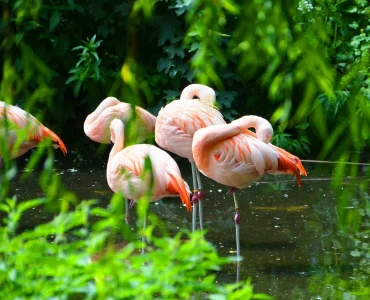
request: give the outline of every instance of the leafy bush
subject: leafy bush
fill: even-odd
[[[144,232],[150,244],[143,255],[137,253],[143,244],[134,241],[121,243],[122,247],[115,245],[115,238],[131,236],[126,234],[127,228],[124,219],[122,199],[113,196],[109,209],[94,207],[95,201],[82,201],[74,210],[59,213],[49,222],[23,232],[18,232],[18,226],[22,214],[35,207],[46,203],[43,198],[26,201],[19,203],[14,199],[8,199],[0,205],[0,209],[7,214],[0,228],[0,276],[0,298],[24,299],[28,298],[39,299],[69,299],[76,297],[86,299],[151,299],[155,298],[168,299],[189,299],[192,295],[203,294],[209,299],[270,299],[266,295],[254,294],[250,280],[236,284],[220,285],[215,283],[215,271],[231,260],[219,257],[214,247],[197,232],[193,234],[181,232],[172,238],[165,236],[160,238],[152,235],[155,225],[149,226]],[[99,215],[99,219],[94,224],[89,220]]]

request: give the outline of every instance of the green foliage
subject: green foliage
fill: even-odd
[[[275,132],[272,141],[273,144],[284,149],[288,151],[288,152],[295,153],[298,155],[304,156],[308,156],[310,153],[310,143],[307,137],[304,133],[298,136],[292,137],[292,135],[279,130],[278,132]],[[303,130],[303,131],[310,125],[307,123],[305,123],[297,126],[296,127],[297,130]]]
[[[110,209],[93,208],[94,201],[82,201],[74,210],[59,213],[49,222],[19,233],[17,229],[22,213],[44,203],[45,199],[30,200],[19,203],[14,199],[7,199],[0,207],[7,214],[0,229],[0,254],[2,258],[0,269],[0,298],[29,298],[42,299],[49,298],[68,299],[76,297],[87,299],[151,299],[155,298],[168,299],[187,299],[195,294],[203,294],[210,299],[269,299],[269,297],[259,294],[254,294],[249,280],[238,284],[216,285],[214,271],[219,270],[220,266],[231,260],[219,257],[214,247],[198,233],[190,234],[181,232],[172,238],[165,236],[161,238],[152,235],[154,225],[148,227],[144,232],[150,244],[143,256],[137,252],[142,246],[140,242],[124,242],[117,246],[112,238],[112,232],[116,236],[125,236],[126,225],[123,216],[122,198],[112,197]],[[97,215],[101,218],[95,223],[91,223],[90,218]]]
[[[161,106],[179,96],[183,87],[192,82],[208,83],[215,88],[220,109],[228,121],[245,114],[257,114],[269,119],[279,129],[291,149],[303,150],[301,135],[314,145],[322,144],[321,140],[326,140],[320,159],[329,155],[338,160],[340,152],[332,151],[337,141],[343,139],[341,151],[362,148],[369,139],[369,83],[367,66],[369,58],[369,16],[370,6],[366,0],[358,0],[351,3],[344,1],[265,1],[255,0],[241,3],[225,0],[214,5],[214,1],[118,1],[100,0],[78,4],[74,1],[56,2],[53,6],[43,5],[38,0],[32,8],[24,1],[17,1],[14,5],[3,3],[2,8],[5,13],[0,25],[0,30],[5,37],[0,49],[0,54],[4,59],[1,98],[9,102],[21,102],[30,97],[36,78],[26,71],[34,64],[44,76],[44,83],[34,95],[36,103],[42,99],[52,99],[47,107],[49,117],[59,129],[70,123],[78,123],[80,116],[90,113],[105,96],[113,95],[125,101],[133,101],[156,112]],[[119,72],[129,74],[131,79],[122,83],[118,77]],[[335,128],[338,123],[348,119],[353,120],[339,129]],[[74,48],[91,35],[105,41],[101,43],[93,38]],[[296,127],[304,123],[310,124],[306,132]],[[24,74],[23,80],[15,80],[15,74]],[[338,139],[327,139],[333,130]],[[77,58],[73,49],[81,51]],[[19,61],[17,53],[23,53]],[[287,134],[294,138],[289,141]],[[11,87],[11,92],[3,86]],[[295,136],[298,140],[293,146]],[[312,149],[316,153],[321,149]],[[305,150],[297,153],[309,153]]]
[[[71,50],[81,50],[80,58],[77,63],[75,67],[68,72],[74,74],[66,80],[66,84],[76,81],[74,91],[75,98],[79,93],[80,89],[85,80],[92,79],[95,81],[99,81],[101,78],[101,72],[100,68],[101,60],[98,55],[97,50],[103,40],[96,41],[95,43],[96,35],[95,35],[87,42],[83,42],[84,46],[81,45],[74,48]]]

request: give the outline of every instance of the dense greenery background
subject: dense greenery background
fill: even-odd
[[[337,159],[344,155],[344,150],[361,150],[368,139],[369,127],[369,83],[367,67],[369,58],[369,5],[366,0],[348,1],[338,0],[308,1],[249,1],[239,4],[228,1],[114,1],[106,0],[42,2],[38,1],[1,1],[2,16],[0,29],[3,39],[0,50],[2,69],[1,99],[25,106],[27,100],[32,99],[32,114],[43,113],[45,122],[65,139],[69,147],[83,153],[90,146],[83,134],[82,125],[85,118],[107,95],[115,95],[123,101],[139,104],[155,113],[167,102],[178,97],[183,87],[193,82],[207,83],[216,90],[218,104],[225,117],[230,120],[245,114],[257,114],[269,119],[274,125],[276,133],[274,142],[299,155],[324,158],[331,154]]]

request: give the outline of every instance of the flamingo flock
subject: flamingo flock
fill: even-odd
[[[212,88],[199,84],[191,84],[183,90],[179,100],[174,100],[161,109],[157,117],[140,107],[134,107],[113,97],[109,97],[103,100],[93,113],[87,116],[84,125],[84,132],[91,140],[101,143],[114,143],[109,155],[106,173],[108,184],[112,191],[121,195],[126,201],[126,221],[129,222],[129,201],[137,201],[146,194],[152,202],[167,197],[179,197],[188,211],[193,211],[192,226],[193,232],[197,226],[197,211],[199,207],[199,228],[203,231],[203,213],[202,202],[204,197],[200,172],[207,177],[219,183],[230,187],[228,194],[232,193],[234,198],[237,258],[241,258],[240,247],[240,214],[236,191],[247,187],[265,174],[293,174],[301,187],[300,175],[308,175],[299,158],[282,149],[271,144],[274,129],[267,120],[257,116],[244,116],[228,124],[215,106],[216,94]],[[5,154],[10,153],[10,158],[15,158],[38,146],[45,139],[52,140],[54,148],[60,148],[64,154],[68,153],[66,147],[59,137],[30,114],[19,108],[0,101],[0,165]],[[177,163],[166,151],[176,154],[189,160],[192,168],[193,185],[192,198],[190,202],[191,190],[182,177]],[[127,146],[125,139],[125,128],[134,118],[137,144]],[[153,134],[159,147],[149,144],[141,144]],[[19,136],[19,130],[26,133]]]

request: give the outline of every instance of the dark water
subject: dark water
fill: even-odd
[[[345,279],[349,276],[354,276],[354,269],[358,267],[358,256],[346,255],[357,249],[338,227],[338,214],[337,205],[339,196],[334,192],[330,185],[333,168],[332,164],[304,163],[309,176],[302,179],[302,187],[299,188],[293,176],[267,176],[261,181],[242,191],[238,195],[241,212],[241,252],[244,259],[240,264],[241,280],[251,276],[256,292],[266,293],[280,299],[338,299],[334,296],[336,289],[335,282],[328,280],[328,276]],[[228,189],[202,176],[206,198],[204,202],[204,213],[205,227],[208,231],[206,238],[216,246],[220,254],[226,256],[235,254],[234,202],[232,196],[225,196]],[[102,207],[108,205],[112,193],[106,183],[104,159],[100,161],[86,162],[77,167],[57,169],[64,185],[81,199],[100,199]],[[180,228],[191,228],[191,214],[186,212],[177,198],[169,198],[150,205],[150,210],[160,216],[168,226],[170,231],[175,233]],[[353,211],[362,209],[362,200],[368,201],[367,191],[356,187],[366,178],[361,171],[355,180],[346,179],[341,184],[343,190],[354,186],[352,200],[344,206],[344,210]],[[38,186],[36,174],[21,184],[13,184],[12,191],[20,199],[28,199],[42,195]],[[51,218],[51,216],[36,208],[23,219],[22,229],[30,228]],[[236,264],[226,265],[218,275],[217,282],[236,282]],[[186,182],[192,185],[190,166],[185,160],[180,160],[179,164]],[[135,215],[131,222],[135,223]]]

